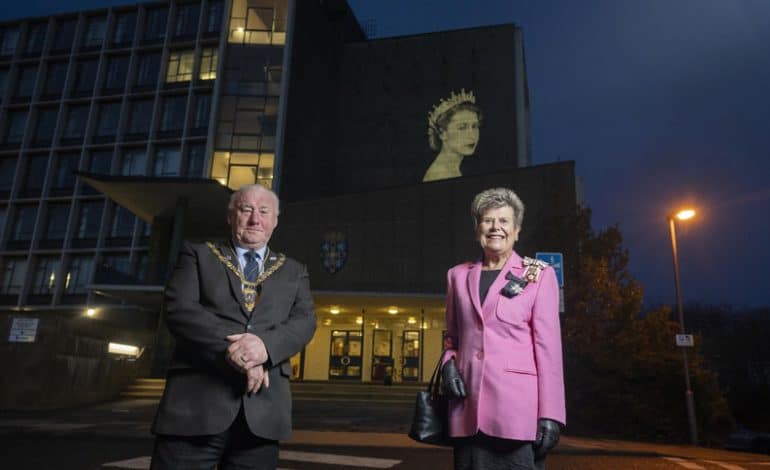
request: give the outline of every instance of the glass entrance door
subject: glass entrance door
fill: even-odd
[[[333,330],[331,336],[329,375],[329,380],[361,380],[362,351],[362,332],[359,330]]]
[[[420,332],[412,330],[403,330],[402,353],[403,362],[402,369],[402,381],[417,381],[419,377],[420,359]]]
[[[389,330],[373,330],[372,370],[371,375],[373,381],[392,381],[393,377],[393,369],[394,361],[392,355],[392,332]]]

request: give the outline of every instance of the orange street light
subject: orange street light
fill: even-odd
[[[680,326],[680,333],[685,334],[679,270],[675,218],[682,221],[692,219],[695,215],[695,210],[687,208],[679,211],[668,216],[674,268],[677,307]],[[683,359],[686,391],[685,392],[691,445],[697,445],[697,430],[695,409],[694,402],[694,395],[692,391],[689,371],[687,347],[681,347]]]

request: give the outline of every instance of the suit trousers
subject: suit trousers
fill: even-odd
[[[156,435],[150,470],[242,470],[276,470],[278,462],[278,441],[270,440],[256,436],[249,430],[242,407],[236,418],[226,431],[213,435],[194,436]]]
[[[544,458],[535,460],[532,442],[511,440],[490,436],[480,432],[474,436],[454,439],[454,470],[544,470]]]

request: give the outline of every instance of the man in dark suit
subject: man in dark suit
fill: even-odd
[[[166,320],[176,344],[167,375],[166,387],[153,426],[156,438],[151,469],[275,469],[278,461],[278,440],[288,438],[291,432],[290,357],[302,350],[312,337],[317,326],[307,272],[303,265],[269,249],[267,244],[278,220],[279,201],[273,192],[259,185],[247,185],[232,194],[226,219],[231,228],[231,240],[225,243],[185,244],[169,280],[165,294]]]

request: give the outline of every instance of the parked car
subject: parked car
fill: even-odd
[[[724,446],[726,449],[740,451],[759,453],[766,454],[770,454],[770,433],[758,432],[742,428],[731,433],[725,441]]]

